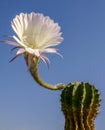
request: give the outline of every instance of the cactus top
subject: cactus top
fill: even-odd
[[[99,106],[100,100],[100,96],[98,91],[95,86],[88,83],[80,82],[82,83],[78,82],[75,82],[68,84],[66,88],[63,91],[61,95],[61,102],[71,108],[77,109],[82,107],[87,109],[93,106],[96,106],[98,104]]]
[[[94,124],[94,120],[97,114],[98,114],[98,110],[100,105],[100,96],[99,92],[96,88],[96,87],[88,83],[80,82],[82,83],[76,82],[75,82],[68,84],[64,90],[62,91],[61,98],[62,111],[63,111],[65,118],[65,130],[95,130]]]

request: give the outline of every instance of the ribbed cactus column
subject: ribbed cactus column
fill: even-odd
[[[88,83],[80,82],[82,83],[76,82],[68,84],[66,88],[62,91],[61,98],[62,111],[63,111],[65,118],[65,130],[95,130],[94,122],[95,118],[98,113],[98,109],[100,105],[100,96],[98,91],[95,86],[91,85]]]

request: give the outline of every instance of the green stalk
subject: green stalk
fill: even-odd
[[[65,88],[65,85],[63,84],[52,85],[45,82],[40,78],[38,71],[40,58],[33,56],[30,66],[27,67],[29,67],[29,70],[32,76],[37,83],[42,86],[48,89],[53,90],[59,90]],[[27,53],[23,54],[25,55],[25,59],[28,66],[28,55]]]

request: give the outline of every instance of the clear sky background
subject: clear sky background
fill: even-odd
[[[60,51],[64,58],[63,59],[56,55],[47,54],[51,61],[49,70],[42,61],[40,64],[40,74],[43,79],[48,82],[52,84],[56,84],[61,82],[66,84],[70,82],[79,81],[89,82],[95,85],[100,90],[102,100],[100,109],[100,113],[95,120],[96,130],[105,130],[105,0],[19,0],[0,0],[0,40],[6,39],[6,36],[15,34],[11,27],[11,22],[15,15],[21,13],[29,13],[33,11],[36,12],[42,13],[46,16],[50,16],[56,22],[58,22],[61,27],[63,33],[64,41],[57,47]],[[64,130],[64,117],[61,111],[60,98],[61,91],[52,91],[44,88],[38,85],[33,79],[28,71],[23,55],[10,64],[9,60],[14,56],[16,52],[10,52],[12,46],[6,45],[1,43],[0,48],[0,130]]]

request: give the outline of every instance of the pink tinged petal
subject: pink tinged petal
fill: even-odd
[[[40,57],[40,53],[38,49],[37,48],[34,52],[34,54],[38,57]]]
[[[57,53],[58,50],[54,48],[46,48],[45,47],[44,52],[49,53]]]
[[[50,62],[48,58],[42,54],[41,53],[40,57],[44,62],[47,66],[49,69],[49,66]]]
[[[17,58],[19,56],[25,52],[26,51],[22,48],[18,50],[16,54],[17,55],[13,57],[9,62],[11,62]]]
[[[22,54],[26,51],[25,50],[24,48],[20,48],[17,52],[16,55],[21,54]]]
[[[7,44],[15,46],[19,46],[20,45],[16,42],[5,40],[2,41],[2,42]]]
[[[52,48],[46,48],[45,47],[44,52],[49,53],[54,53],[58,55],[63,58],[63,57],[58,51],[58,49]]]

